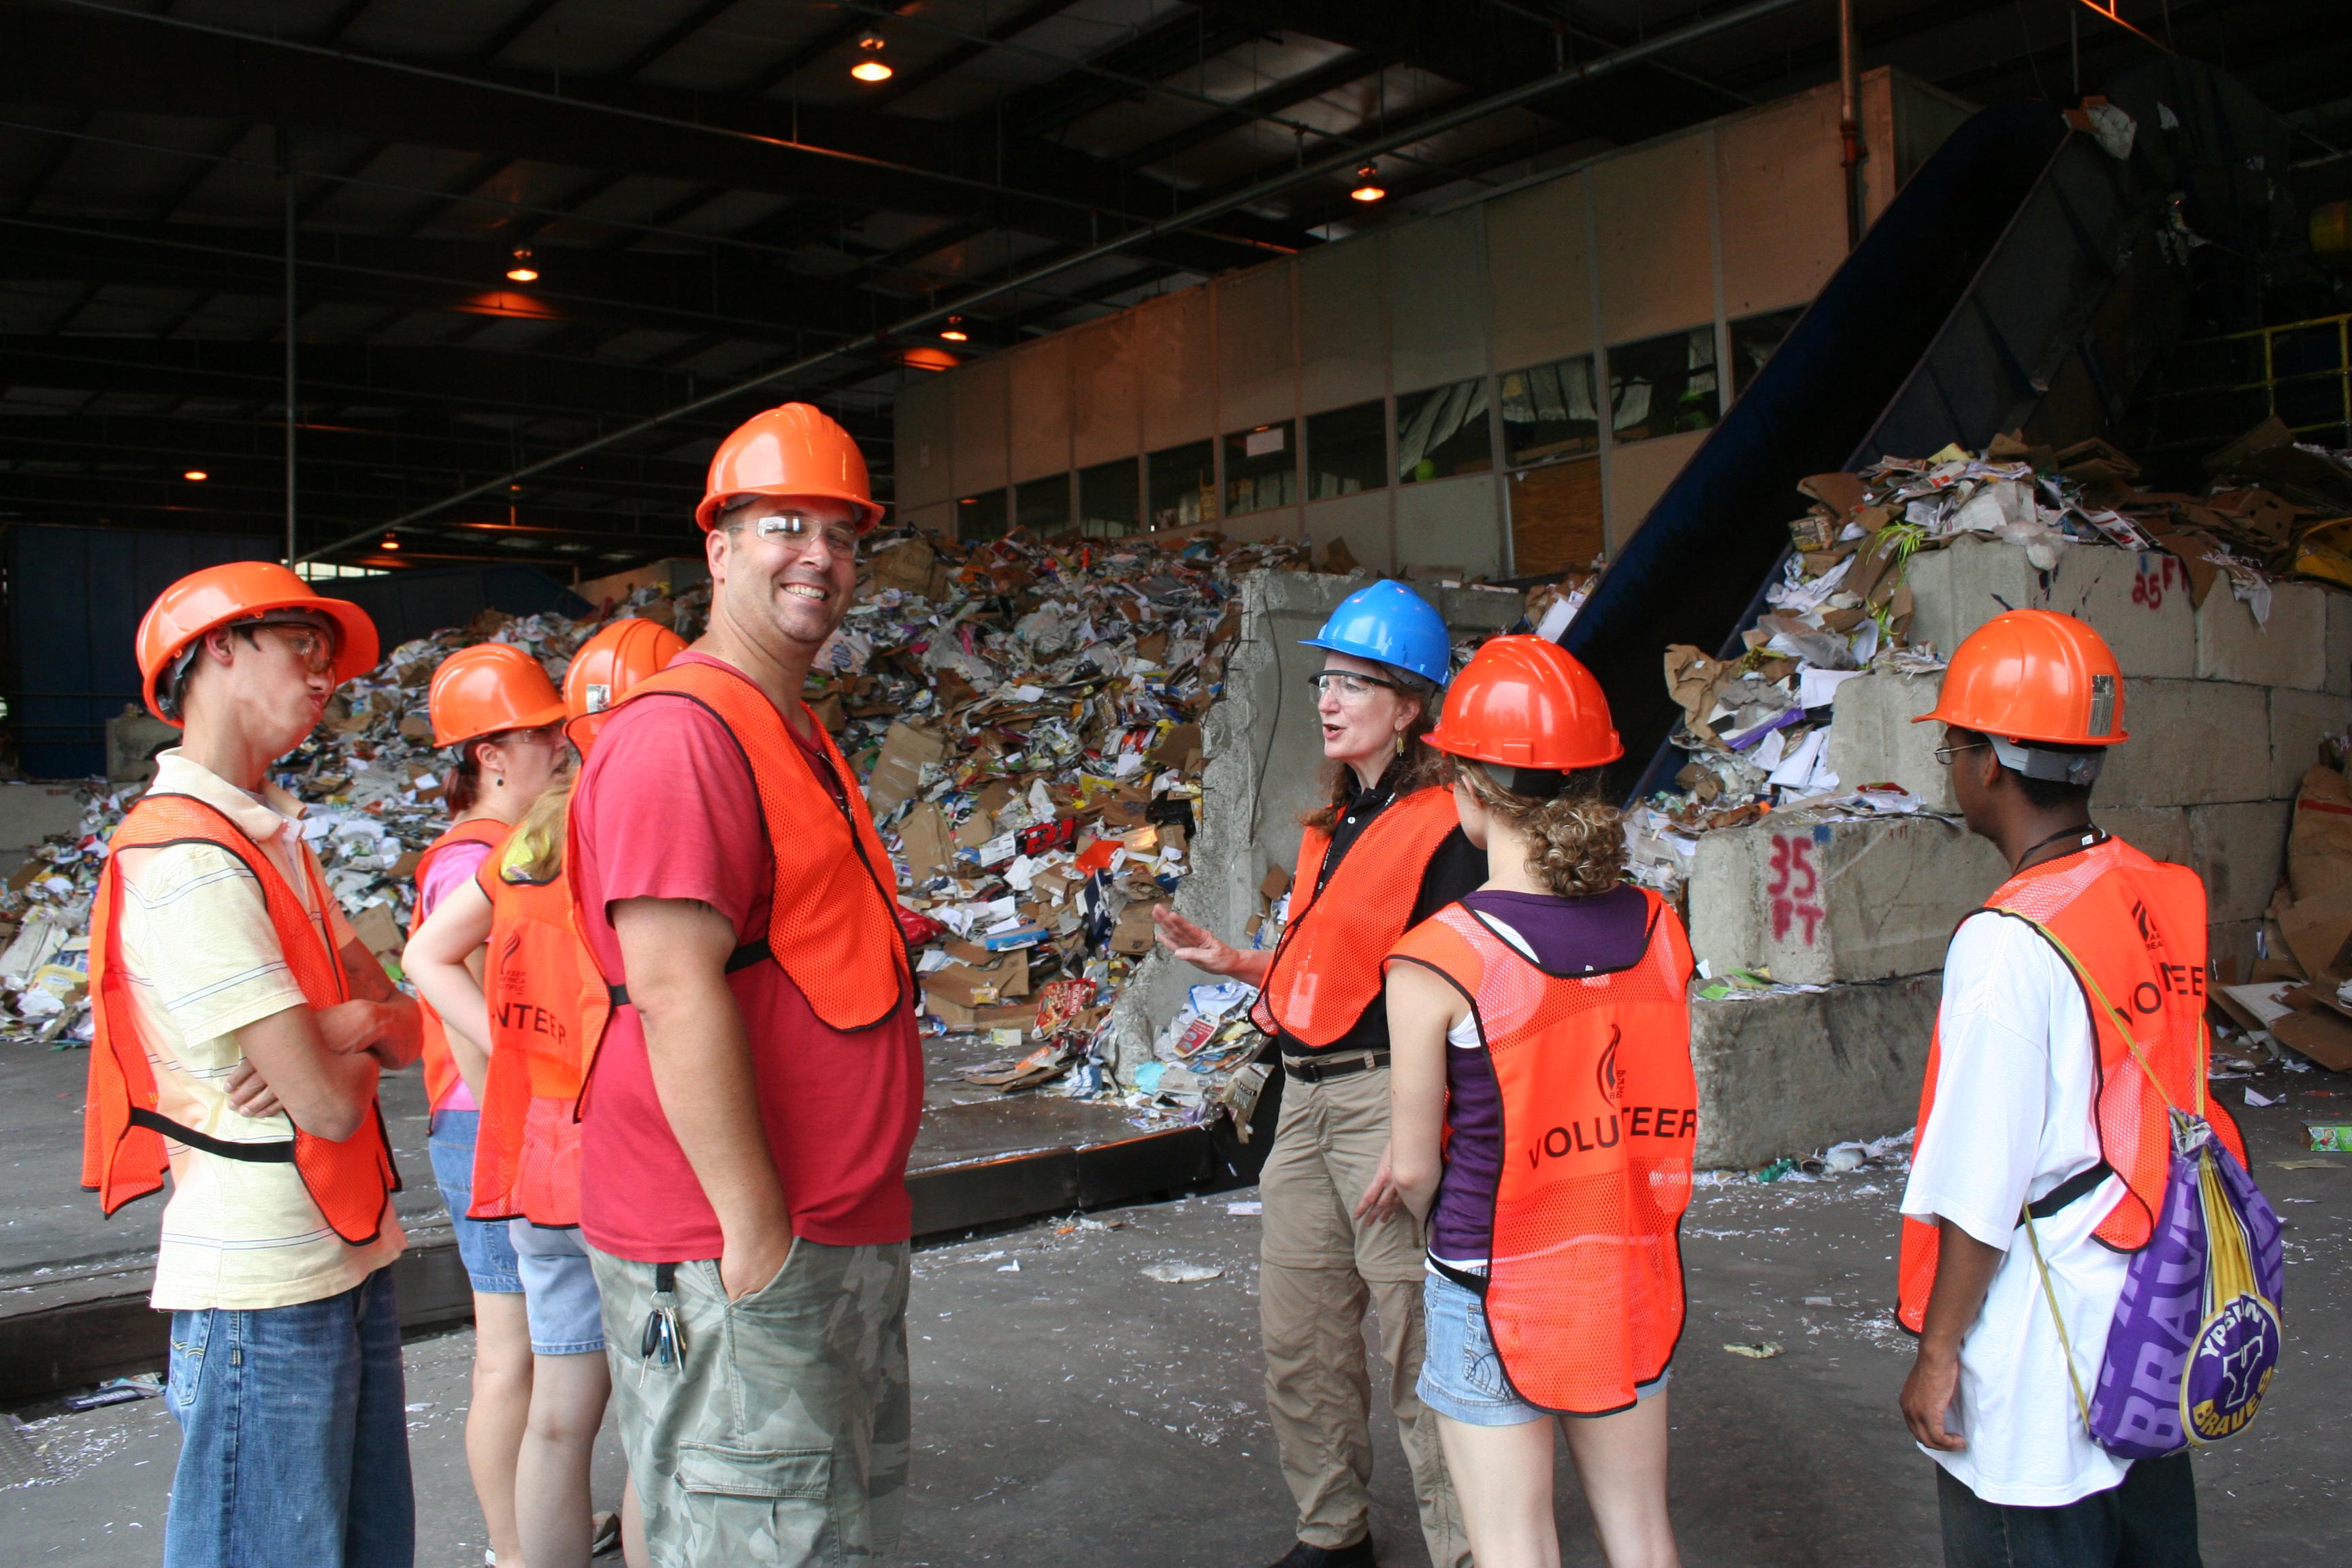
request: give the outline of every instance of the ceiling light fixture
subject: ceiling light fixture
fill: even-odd
[[[969,342],[969,334],[964,327],[964,319],[960,315],[950,315],[938,335],[944,341],[954,342]]]
[[[1388,193],[1380,183],[1377,163],[1369,162],[1358,167],[1355,174],[1360,184],[1349,193],[1351,198],[1360,203],[1370,204],[1382,200]]]
[[[380,548],[385,551],[395,552],[401,548],[400,541],[393,534],[388,531],[381,542]]]
[[[183,472],[183,479],[191,482],[204,482],[210,478],[208,471],[199,468],[191,468]]]
[[[885,41],[877,33],[868,31],[857,40],[856,47],[860,57],[849,71],[853,78],[867,83],[878,83],[888,79],[896,73],[884,56]]]
[[[532,264],[532,252],[527,247],[518,247],[511,253],[512,263],[503,275],[509,280],[525,283],[537,281],[541,275]]]

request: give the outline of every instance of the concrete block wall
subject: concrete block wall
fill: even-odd
[[[1991,846],[1940,817],[1786,825],[1767,819],[1745,827],[1709,835],[1701,842],[1691,873],[1690,928],[1695,952],[1716,971],[1768,965],[1774,979],[1793,984],[1873,981],[1927,973],[1938,968],[1954,922],[2000,882],[2003,864]]]
[[[2250,965],[2261,921],[2282,870],[2293,795],[2325,737],[2352,726],[2352,595],[2299,582],[2274,583],[2267,626],[2221,582],[2193,606],[2185,573],[2169,554],[2076,546],[2045,574],[2014,545],[1969,540],[1916,559],[1908,575],[1916,606],[1911,635],[1948,656],[1963,637],[2007,606],[2053,608],[2087,618],[2113,647],[2125,674],[2125,742],[2113,752],[2093,795],[2093,818],[2148,853],[2197,869],[2208,888],[2210,953]],[[2005,868],[1990,846],[1934,817],[1796,825],[1769,818],[1706,837],[1694,859],[1688,898],[1694,950],[1714,973],[1766,966],[1780,982],[1829,985],[1826,992],[1696,1005],[1694,1041],[1701,1069],[1701,1163],[1745,1166],[1840,1139],[1896,1131],[1912,1121],[1934,1007],[1933,981],[1953,926],[1999,884]],[[1920,796],[1931,812],[1956,814],[1949,773],[1933,759],[1941,726],[1910,722],[1935,705],[1942,678],[1872,671],[1839,688],[1829,742],[1828,763],[1847,785],[1891,782]]]

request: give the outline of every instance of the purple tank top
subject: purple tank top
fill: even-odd
[[[1488,1052],[1482,1047],[1465,1047],[1450,1044],[1446,1052],[1448,1090],[1446,1156],[1428,1228],[1430,1256],[1450,1266],[1483,1270],[1491,1251],[1494,1204],[1502,1167],[1502,1100]],[[1465,896],[1461,902],[1509,942],[1516,935],[1542,969],[1561,976],[1625,970],[1641,959],[1648,937],[1647,900],[1631,885],[1584,899],[1484,889]]]

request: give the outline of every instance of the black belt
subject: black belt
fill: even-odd
[[[294,1140],[279,1140],[262,1142],[239,1142],[222,1140],[184,1126],[149,1110],[135,1107],[129,1114],[130,1124],[152,1130],[171,1140],[216,1156],[250,1163],[292,1163],[296,1158]]]
[[[2038,1220],[2050,1218],[2095,1190],[2115,1173],[2109,1163],[2103,1160],[2066,1179],[2041,1198],[2026,1205],[2026,1214]],[[2021,1226],[2024,1222],[2022,1215],[2018,1223]]]
[[[758,942],[741,945],[731,952],[724,966],[724,973],[731,973],[751,966],[770,957],[772,952],[765,938]],[[613,984],[608,986],[611,1005],[615,1008],[633,1005],[625,984]]]
[[[1313,1083],[1334,1078],[1386,1068],[1390,1065],[1391,1054],[1388,1048],[1383,1047],[1330,1061],[1286,1057],[1283,1058],[1283,1068],[1289,1077],[1302,1081]]]

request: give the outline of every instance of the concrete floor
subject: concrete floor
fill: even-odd
[[[1244,1193],[1104,1213],[928,1248],[918,1257],[912,1310],[917,1447],[906,1561],[922,1565],[1102,1563],[1242,1568],[1271,1560],[1286,1544],[1291,1516],[1261,1414],[1253,1280],[1257,1226]],[[1740,1568],[1824,1563],[1924,1568],[1939,1561],[1931,1466],[1906,1440],[1893,1405],[1910,1352],[1886,1316],[1900,1172],[1867,1171],[1811,1184],[1704,1187],[1684,1228],[1692,1311],[1675,1369],[1675,1508],[1685,1562]],[[2197,1458],[2206,1554],[2217,1565],[2305,1564],[2352,1552],[2339,1422],[2352,1397],[2352,1308],[2340,1286],[2352,1261],[2352,1159],[2301,1152],[2300,1121],[2352,1117],[2352,1078],[2269,1073],[2253,1081],[2282,1106],[2245,1112],[2263,1184],[2289,1223],[2286,1360],[2263,1419],[2244,1439]],[[75,1415],[23,1414],[60,1479],[0,1494],[0,1535],[9,1563],[153,1564],[176,1442],[171,1421],[152,1403]],[[411,1345],[409,1393],[425,1568],[467,1568],[479,1562],[480,1529],[458,1451],[469,1337],[457,1333]],[[1401,1568],[1424,1563],[1391,1427],[1381,1423],[1373,1518],[1383,1563]],[[1559,1504],[1569,1564],[1599,1562],[1564,1461]],[[1208,1264],[1223,1272],[1200,1285],[1161,1285],[1142,1271],[1169,1259]],[[1725,1353],[1726,1342],[1778,1342],[1785,1353],[1759,1362]],[[617,1497],[619,1466],[608,1451],[601,1492]],[[2318,1168],[2280,1169],[2280,1159],[2324,1162]]]

